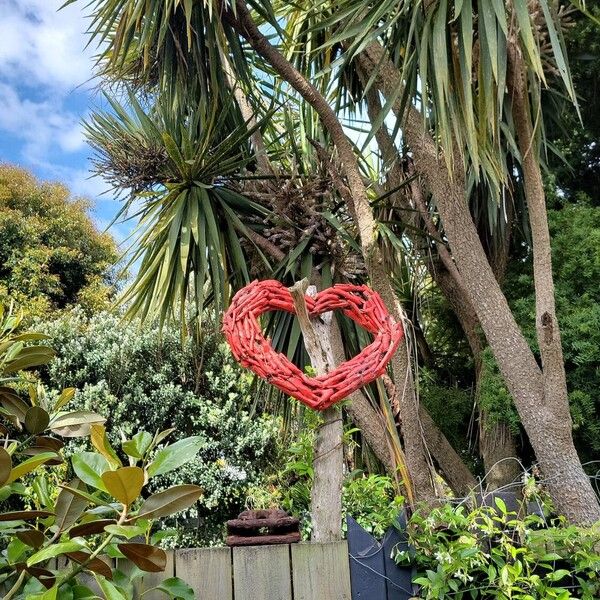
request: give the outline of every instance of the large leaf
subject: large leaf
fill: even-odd
[[[127,600],[126,595],[119,590],[116,586],[104,577],[96,573],[95,576],[97,582],[101,590],[104,595],[106,600]]]
[[[122,443],[123,450],[130,456],[137,459],[142,459],[145,454],[152,444],[153,438],[150,433],[143,431],[131,437],[133,438]]]
[[[2,487],[9,479],[12,467],[12,460],[11,456],[4,448],[0,447],[0,487]]]
[[[116,519],[98,519],[86,522],[72,527],[69,531],[69,537],[82,537],[104,533],[106,527],[116,523]]]
[[[21,349],[16,358],[5,363],[3,369],[5,374],[8,374],[27,369],[44,365],[51,361],[55,355],[54,350],[48,347],[42,346],[30,346]]]
[[[75,494],[68,489],[62,488],[56,501],[55,511],[56,517],[55,522],[55,526],[58,532],[65,531],[75,524],[88,505],[88,501],[80,496]],[[69,487],[73,489],[81,489],[85,491],[85,484],[77,478],[69,482]]]
[[[93,445],[109,462],[114,467],[120,467],[122,464],[115,451],[112,447],[108,439],[104,425],[97,423],[93,423],[91,426],[91,430],[90,439]]]
[[[65,388],[61,393],[56,402],[54,406],[54,411],[58,411],[71,401],[75,394],[76,390],[75,388]]]
[[[38,434],[42,432],[47,428],[50,421],[50,416],[47,411],[39,406],[32,406],[27,411],[24,421],[25,427],[29,433]]]
[[[145,544],[131,543],[122,543],[117,546],[120,551],[139,568],[143,571],[150,572],[161,572],[165,570],[167,561],[167,555],[163,549]]]
[[[25,416],[29,407],[25,402],[23,402],[13,389],[8,387],[0,387],[0,404],[8,413],[13,415],[18,418],[22,422],[25,420]]]
[[[6,482],[4,483],[8,484],[13,482],[36,469],[45,463],[56,458],[56,453],[52,452],[43,452],[14,466]]]
[[[91,411],[81,410],[61,415],[52,421],[49,428],[54,432],[64,437],[84,437],[90,434],[92,424],[98,423],[101,424],[107,420],[100,415]]]
[[[40,550],[27,559],[27,565],[29,566],[37,564],[58,556],[71,552],[79,551],[82,547],[81,543],[74,541],[66,542],[53,544]]]
[[[0,513],[0,522],[5,521],[30,520],[40,518],[45,518],[54,514],[52,512],[45,510],[25,510],[21,511],[13,511],[4,513]]]
[[[122,467],[114,471],[107,471],[103,473],[101,477],[107,491],[115,498],[125,506],[131,505],[139,496],[144,485],[145,476],[143,470],[138,467]]]
[[[20,531],[15,534],[20,541],[35,549],[39,548],[46,542],[46,538],[44,534],[40,531],[36,529],[26,529],[28,530]]]
[[[204,443],[203,439],[199,436],[193,436],[178,441],[173,444],[159,450],[154,457],[153,461],[148,465],[147,471],[149,476],[161,475],[178,468],[194,458]]]
[[[147,530],[144,527],[127,525],[116,525],[112,524],[105,527],[106,532],[116,536],[125,538],[129,540],[135,537],[143,536]]]
[[[112,579],[112,568],[103,560],[97,557],[90,559],[90,553],[82,551],[77,551],[73,552],[67,552],[66,556],[72,560],[80,564],[85,563],[85,569],[101,575],[107,579]]]
[[[79,479],[88,485],[103,491],[108,491],[102,479],[102,474],[110,470],[110,465],[106,459],[100,454],[89,452],[82,452],[73,456],[72,461],[73,469]]]
[[[165,517],[186,509],[193,505],[202,495],[203,491],[200,487],[193,485],[178,485],[152,495],[144,501],[138,512],[137,518],[142,518],[155,519],[161,517]]]
[[[155,589],[163,592],[172,598],[177,598],[183,600],[195,600],[196,596],[193,588],[180,578],[176,577],[172,577],[164,580]]]

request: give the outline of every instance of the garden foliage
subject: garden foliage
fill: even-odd
[[[76,391],[73,387],[64,389],[58,394],[46,394],[39,382],[21,371],[46,364],[53,356],[51,349],[36,342],[46,337],[37,333],[18,333],[20,318],[9,314],[0,325],[0,373],[3,385],[0,389],[0,497],[4,508],[13,507],[0,513],[0,591],[4,599],[51,600],[67,598],[94,598],[99,593],[111,600],[133,599],[133,585],[143,573],[164,571],[168,560],[165,551],[155,545],[164,534],[153,527],[156,520],[188,508],[203,494],[197,485],[176,485],[156,492],[155,478],[180,468],[194,457],[202,442],[198,436],[185,437],[172,444],[165,443],[172,430],[150,433],[143,430],[125,438],[114,448],[108,440],[102,415],[88,410],[68,410]],[[168,597],[187,600],[194,597],[191,588],[177,578],[169,578],[156,589]],[[84,438],[90,450],[79,452],[65,461],[64,440]],[[106,557],[132,561],[134,568],[126,575],[106,561]],[[27,400],[20,391],[28,391]]]
[[[98,232],[89,215],[90,203],[85,200],[72,198],[66,186],[55,183],[40,183],[26,171],[12,166],[0,164],[0,301],[7,306],[14,301],[29,315],[45,315],[52,311],[77,304],[91,312],[107,306],[115,290],[114,264],[118,261],[116,247],[111,235]]]
[[[212,323],[206,323],[201,340],[191,335],[183,340],[176,325],[160,329],[150,325],[141,326],[138,322],[124,323],[115,315],[100,313],[88,318],[81,310],[75,310],[39,327],[51,337],[57,356],[43,376],[50,389],[60,389],[67,382],[78,390],[72,405],[82,410],[96,410],[106,417],[110,441],[116,445],[122,436],[129,438],[142,428],[150,431],[174,428],[173,439],[199,435],[198,451],[194,460],[176,470],[159,476],[148,484],[149,491],[186,482],[201,486],[205,493],[190,510],[179,515],[177,520],[178,536],[171,542],[183,546],[222,543],[225,521],[243,511],[247,487],[261,483],[275,453],[278,420],[268,414],[251,416],[251,378],[236,366]]]
[[[416,514],[409,521],[408,529],[411,545],[411,551],[396,552],[394,556],[399,564],[416,565],[419,572],[414,581],[419,587],[419,597],[429,600],[455,599],[540,600],[594,600],[600,597],[600,531],[569,526],[562,518],[551,518],[534,515],[522,516],[508,510],[501,498],[496,498],[494,506],[469,510],[465,505],[455,506],[448,504],[435,509],[426,515]]]

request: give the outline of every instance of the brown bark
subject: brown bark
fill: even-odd
[[[517,324],[486,257],[471,216],[466,198],[462,171],[456,172],[451,177],[439,157],[435,143],[423,127],[423,118],[414,106],[409,105],[404,116],[404,135],[414,155],[415,161],[435,199],[453,255],[489,344],[492,349],[538,459],[549,490],[559,511],[572,521],[579,523],[591,523],[600,519],[600,506],[577,455],[573,442],[567,402],[548,389],[542,373],[528,344]],[[372,42],[360,56],[366,69],[378,69],[377,84],[383,93],[389,96],[401,83],[397,71],[384,54],[383,47]],[[544,318],[538,325],[550,348],[555,348],[557,343],[554,331],[555,320],[551,316],[549,326]],[[556,382],[556,374],[551,374],[550,379]],[[551,355],[551,361],[557,361],[556,355]]]
[[[244,3],[238,0],[236,4],[236,14],[226,8],[224,15],[248,42],[258,54],[262,56],[284,80],[292,86],[316,111],[337,149],[342,171],[352,195],[350,208],[358,227],[362,250],[369,274],[371,285],[378,292],[393,314],[400,320],[403,316],[381,256],[375,243],[375,230],[376,226],[366,190],[354,152],[353,145],[347,137],[337,116],[320,92],[300,73],[285,58],[256,27]],[[400,395],[399,399],[403,416],[403,437],[406,449],[407,464],[417,500],[428,500],[436,495],[419,420],[418,407],[408,352],[400,348],[392,362],[392,367]]]
[[[473,489],[477,487],[477,482],[470,471],[444,435],[435,423],[430,415],[422,405],[420,411],[420,418],[424,434],[431,452],[439,468],[451,489],[459,496],[467,496]]]
[[[409,183],[410,194],[415,210],[410,212],[407,197],[397,193],[402,210],[411,216],[407,224],[415,229],[418,224],[413,216],[419,215],[429,236],[436,241],[435,245],[441,264],[435,264],[429,253],[423,258],[433,279],[437,283],[457,317],[469,344],[474,359],[476,388],[476,401],[479,406],[479,380],[481,368],[481,354],[485,347],[479,328],[479,321],[461,277],[451,255],[430,215],[420,181],[415,178]],[[479,448],[483,461],[486,475],[485,484],[490,489],[496,489],[514,481],[520,472],[514,437],[505,423],[491,422],[486,417],[485,411],[479,409]],[[384,124],[375,133],[376,140],[385,162],[389,165],[389,188],[394,189],[399,188],[405,176],[399,167],[398,152]],[[476,483],[469,471],[467,477],[464,472],[468,470],[458,455],[453,456],[452,464],[443,469],[440,464],[440,459],[448,464],[448,459],[435,450],[442,447],[441,443],[435,443],[436,435],[431,431],[426,436],[430,450],[445,474],[449,471],[451,479],[455,479],[455,473],[461,473],[457,487],[464,489],[469,486],[471,490]],[[368,113],[371,122],[375,122],[382,109],[378,91],[373,88],[367,92]],[[409,163],[407,175],[412,178],[416,175],[413,165]],[[419,248],[417,236],[412,234],[414,248]],[[443,454],[448,453],[450,444],[443,444]],[[505,262],[498,262],[498,267],[503,274]],[[457,467],[457,458],[464,467]],[[509,240],[502,240],[506,245]]]

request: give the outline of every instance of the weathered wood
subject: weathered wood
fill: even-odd
[[[286,544],[291,544],[298,543],[301,538],[300,532],[287,532],[289,533],[273,534],[267,534],[254,536],[234,535],[227,536],[226,543],[229,546],[246,546],[263,545]]]
[[[348,558],[348,547],[345,541],[317,544],[300,544],[291,546],[292,566],[292,575],[294,594],[294,600],[351,600],[350,577]]]
[[[281,518],[271,519],[236,519],[227,521],[227,526],[229,530],[233,532],[237,530],[253,530],[257,528],[263,528],[287,530],[297,528],[299,524],[299,519],[295,517],[286,516]]]
[[[146,592],[143,596],[144,600],[165,600],[165,594],[158,591],[153,591],[147,592],[158,585],[164,580],[174,576],[175,571],[174,556],[174,552],[170,550],[166,551],[167,557],[167,562],[165,571],[157,573],[145,573],[141,582],[141,592]]]
[[[342,514],[341,499],[343,479],[343,425],[340,407],[333,406],[322,411],[323,423],[317,431],[314,447],[313,470],[314,474],[311,492],[312,540],[318,542],[329,542],[341,539],[341,526]],[[324,375],[336,367],[332,343],[332,331],[333,315],[331,311],[311,320],[306,306],[305,295],[316,296],[316,286],[308,286],[308,281],[304,279],[289,288],[294,304],[299,325],[303,335],[305,346],[317,375]]]
[[[289,556],[289,546],[271,546],[233,547],[233,562],[234,596],[236,600],[292,600],[292,592]]]
[[[177,550],[175,556],[175,565],[177,577],[181,578],[193,588],[196,597],[200,600],[232,600],[233,596],[232,565],[231,549],[227,548],[204,548],[202,549],[191,549]]]

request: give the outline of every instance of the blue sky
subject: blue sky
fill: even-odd
[[[100,228],[104,229],[112,219],[119,206],[113,195],[106,192],[107,186],[99,177],[90,178],[90,150],[85,141],[80,120],[101,103],[92,78],[94,48],[85,49],[87,20],[83,12],[87,1],[81,0],[57,13],[64,0],[0,0],[0,162],[10,162],[32,170],[39,178],[64,182],[75,195],[84,195],[93,201],[91,216]],[[120,225],[110,230],[117,239],[121,241],[130,227]]]

